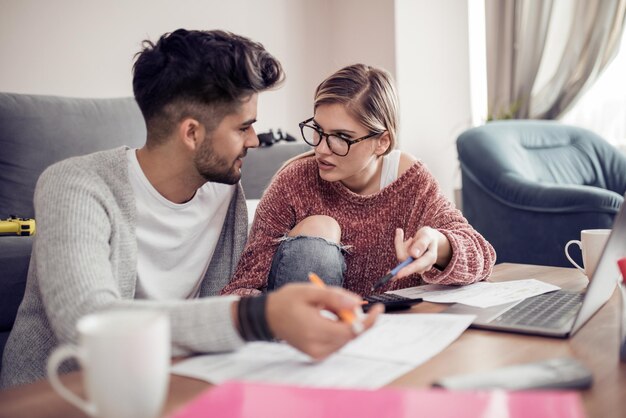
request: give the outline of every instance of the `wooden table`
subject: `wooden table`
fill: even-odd
[[[592,388],[581,393],[586,412],[589,417],[626,417],[626,363],[620,363],[618,356],[618,326],[620,307],[619,295],[616,291],[607,304],[572,338],[565,340],[469,329],[458,340],[432,359],[391,383],[390,387],[427,388],[434,381],[445,376],[491,369],[502,366],[563,356],[575,357],[592,370],[594,381]],[[82,413],[59,397],[46,381],[41,381],[0,392],[0,417],[84,417]],[[576,290],[584,288],[587,282],[586,278],[575,269],[513,264],[501,264],[496,266],[491,281],[500,281],[533,278],[552,283],[564,288]],[[193,379],[172,375],[170,387],[164,415],[169,414],[212,385]],[[82,394],[80,372],[75,372],[61,378],[68,387]],[[422,303],[413,308],[413,312],[437,312],[444,309],[445,305]]]

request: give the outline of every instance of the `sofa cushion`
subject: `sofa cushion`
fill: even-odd
[[[32,203],[35,184],[40,174],[51,164],[66,158],[125,145],[136,147],[142,146],[146,137],[144,121],[134,98],[102,98],[94,99],[0,93],[0,187],[0,220],[12,214],[22,217],[35,217]]]
[[[265,189],[269,184],[274,175],[286,161],[295,156],[313,149],[301,140],[295,142],[280,142],[267,147],[261,147],[253,149],[249,149],[247,156],[244,160],[242,168],[242,178],[241,180],[246,199],[260,199]]]

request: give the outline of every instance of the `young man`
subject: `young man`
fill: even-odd
[[[246,341],[282,339],[315,358],[328,356],[355,336],[348,324],[322,318],[320,308],[336,311],[358,307],[360,298],[340,289],[322,289],[303,284],[288,286],[268,295],[250,298],[214,297],[230,279],[245,243],[247,228],[245,202],[239,182],[241,168],[247,149],[260,144],[252,126],[256,119],[258,93],[277,85],[284,78],[280,63],[259,44],[241,36],[219,31],[188,31],[182,29],[162,36],[156,44],[146,41],[134,65],[133,89],[147,126],[146,146],[138,150],[120,148],[66,160],[49,167],[39,179],[34,200],[38,225],[29,272],[26,292],[4,352],[0,382],[3,387],[30,382],[45,376],[45,366],[49,354],[56,345],[75,341],[77,319],[92,312],[117,309],[163,309],[171,316],[173,354],[234,350]],[[366,328],[372,325],[380,309],[374,309],[365,322]],[[73,365],[67,363],[62,371],[73,370]]]

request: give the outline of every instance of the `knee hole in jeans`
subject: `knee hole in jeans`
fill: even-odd
[[[319,237],[338,244],[341,240],[341,227],[335,219],[329,216],[323,215],[312,215],[302,220],[289,232],[288,236],[292,237],[299,236]]]

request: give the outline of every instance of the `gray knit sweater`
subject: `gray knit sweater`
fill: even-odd
[[[242,189],[238,186],[230,204],[218,244],[201,286],[200,299],[162,301],[134,300],[137,272],[137,247],[135,235],[135,199],[128,178],[126,147],[68,159],[50,167],[41,175],[36,188],[34,202],[38,229],[31,258],[25,294],[4,352],[0,380],[0,388],[29,382],[45,377],[46,362],[53,348],[62,343],[77,342],[76,322],[80,317],[93,312],[120,308],[129,309],[160,309],[168,312],[171,320],[173,352],[177,354],[233,350],[242,345],[243,341],[232,324],[230,307],[234,297],[202,298],[218,293],[231,277],[245,243],[247,230],[247,214]],[[75,364],[65,364],[60,371],[65,372],[75,369]]]

